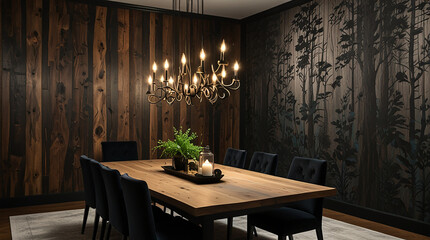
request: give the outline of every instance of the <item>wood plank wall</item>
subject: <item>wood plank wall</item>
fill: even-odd
[[[65,0],[2,0],[0,8],[0,145],[0,199],[35,195],[83,191],[79,157],[82,153],[101,161],[101,141],[134,140],[138,142],[139,157],[143,159],[159,157],[160,152],[151,151],[159,139],[165,140],[173,137],[173,127],[190,128],[199,135],[197,144],[210,145],[217,160],[222,162],[227,147],[239,148],[239,92],[233,92],[231,97],[212,105],[205,100],[188,107],[183,101],[169,105],[165,103],[149,104],[145,94],[147,89],[147,78],[151,72],[152,63],[156,61],[160,70],[166,57],[170,63],[169,72],[178,69],[181,53],[185,52],[194,70],[199,62],[199,54],[203,39],[208,62],[215,62],[219,53],[219,45],[224,37],[229,48],[225,58],[230,62],[240,58],[240,24],[232,19],[202,18],[158,13],[81,3]]]

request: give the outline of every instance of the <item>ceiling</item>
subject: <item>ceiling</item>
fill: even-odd
[[[204,13],[209,15],[232,18],[237,19],[242,19],[253,15],[277,6],[292,0],[204,0]],[[119,2],[137,5],[142,6],[159,8],[164,9],[172,10],[172,0],[112,0],[115,2]],[[177,4],[180,1],[182,11],[185,11],[186,0],[176,0]],[[197,0],[193,0],[194,9],[196,9]]]

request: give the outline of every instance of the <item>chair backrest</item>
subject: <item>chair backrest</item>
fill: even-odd
[[[295,157],[293,160],[288,173],[287,178],[299,181],[311,183],[321,185],[325,185],[326,178],[327,164],[325,160],[314,159],[310,158],[299,157]],[[322,215],[323,202],[323,198],[319,198],[317,199],[312,199],[295,202],[289,205],[289,206],[312,214],[316,217],[321,221]]]
[[[90,160],[90,166],[93,178],[95,190],[96,204],[96,212],[104,219],[109,220],[109,213],[107,199],[106,193],[105,186],[101,172],[101,167],[100,163],[94,160]]]
[[[122,234],[128,236],[128,223],[122,187],[120,181],[120,174],[118,170],[114,170],[102,165],[101,167],[101,171],[105,185],[108,205],[109,211],[109,220],[111,225]]]
[[[268,174],[275,175],[276,173],[277,167],[277,163],[278,155],[276,154],[267,153],[263,152],[254,152],[253,157],[252,155],[251,161],[249,166],[249,170],[255,171]]]
[[[138,160],[138,156],[137,145],[136,141],[119,141],[115,142],[102,142],[102,150],[103,162],[118,161],[134,160]]]
[[[123,191],[127,214],[129,226],[129,234],[130,240],[139,239],[145,240],[150,239],[152,240],[157,238],[154,219],[152,210],[151,203],[150,193],[146,182],[129,177],[127,174],[121,175],[121,183]]]
[[[246,157],[247,153],[246,150],[241,150],[230,148],[228,148],[225,155],[224,161],[224,165],[236,167],[241,168],[245,168]]]
[[[92,207],[90,208],[95,208],[96,206],[95,190],[94,183],[90,166],[90,161],[93,160],[84,155],[83,154],[80,158],[80,163],[82,171],[83,180],[84,186],[84,193],[86,205]]]

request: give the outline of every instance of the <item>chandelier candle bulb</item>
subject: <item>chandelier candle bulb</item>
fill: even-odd
[[[220,50],[221,50],[221,58],[220,56],[221,61],[224,61],[224,54],[226,49],[225,40],[223,39]]]
[[[203,74],[204,72],[204,68],[205,54],[204,49],[202,49],[200,53],[201,64],[201,68]]]
[[[234,78],[237,79],[237,73],[239,69],[239,65],[237,61],[236,61],[234,65]]]
[[[148,92],[152,92],[153,90],[153,79],[150,75],[148,79],[148,85],[149,83],[148,88]]]
[[[212,79],[214,86],[216,83],[217,78],[215,72],[212,76]]]

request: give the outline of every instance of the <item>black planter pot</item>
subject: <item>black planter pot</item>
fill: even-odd
[[[186,170],[187,162],[187,161],[184,157],[180,156],[181,157],[173,157],[172,160],[172,167],[176,170],[180,171],[181,170]]]

